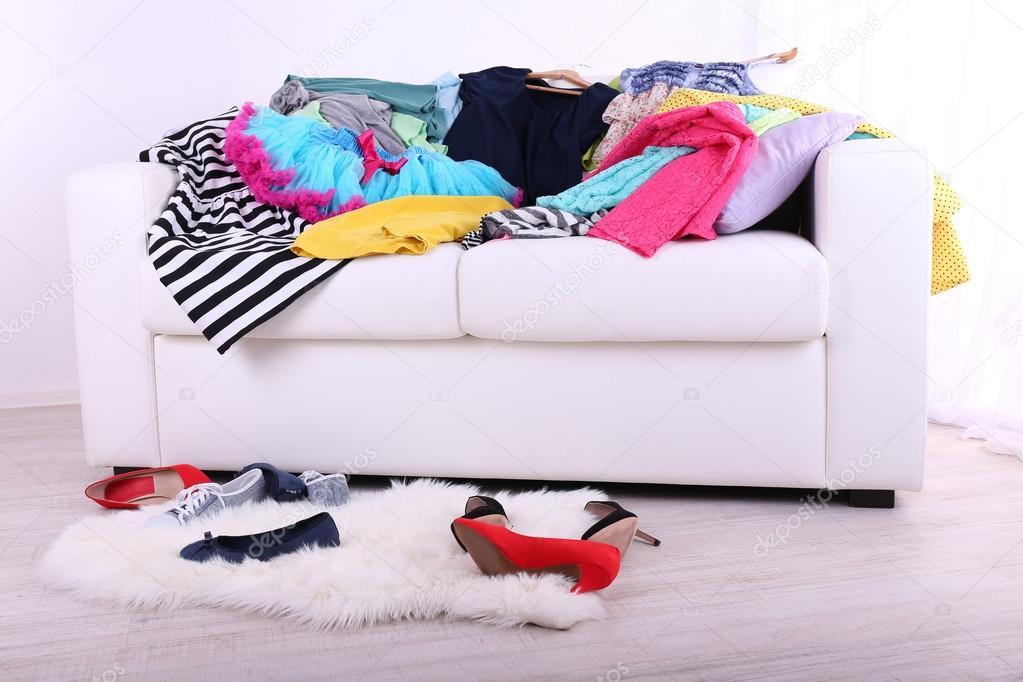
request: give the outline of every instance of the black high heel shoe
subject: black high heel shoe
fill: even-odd
[[[495,498],[479,495],[468,497],[465,507],[465,512],[461,518],[466,519],[473,519],[481,522],[503,527],[508,527],[510,523],[507,515],[502,505]],[[451,523],[451,531],[456,541],[463,551],[468,551],[456,532],[455,523]]]
[[[599,517],[599,520],[595,523],[582,535],[581,539],[603,542],[616,546],[619,550],[623,559],[634,538],[655,546],[661,545],[660,540],[639,529],[638,524],[639,520],[636,514],[623,508],[619,503],[608,500],[603,501],[590,501],[584,506],[585,510]]]

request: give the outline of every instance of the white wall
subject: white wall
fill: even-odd
[[[596,3],[531,0],[513,3],[398,0],[379,3],[328,1],[297,2],[224,0],[176,2],[127,0],[40,2],[25,0],[0,4],[0,58],[6,77],[0,96],[0,146],[4,169],[0,194],[0,406],[74,400],[76,383],[71,296],[52,284],[75,267],[68,262],[62,200],[64,177],[77,169],[104,162],[130,160],[169,129],[249,100],[265,101],[288,72],[362,76],[425,82],[445,71],[470,71],[501,64],[541,69],[586,64],[590,73],[609,73],[663,58],[688,59],[747,58],[755,47],[753,19],[737,3],[714,9],[710,3],[627,0],[606,3],[594,13]]]

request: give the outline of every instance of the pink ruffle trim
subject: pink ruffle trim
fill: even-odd
[[[257,200],[294,211],[301,217],[310,222],[317,222],[336,215],[365,206],[365,200],[359,196],[354,196],[335,211],[328,213],[323,212],[330,204],[335,192],[333,188],[324,192],[305,189],[282,190],[273,188],[285,186],[292,181],[296,173],[295,168],[276,170],[261,140],[257,136],[247,134],[249,119],[257,112],[252,102],[246,102],[235,119],[227,126],[224,147],[225,156],[234,163],[239,173]]]

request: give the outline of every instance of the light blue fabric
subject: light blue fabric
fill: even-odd
[[[323,212],[330,215],[357,196],[370,203],[407,195],[500,196],[513,204],[518,190],[501,177],[495,169],[476,161],[455,161],[444,155],[418,147],[411,147],[400,155],[394,155],[376,145],[377,155],[384,161],[407,159],[396,175],[379,168],[363,186],[360,182],[364,171],[363,152],[353,131],[345,128],[336,129],[310,118],[284,116],[266,107],[257,107],[257,113],[250,118],[245,133],[259,138],[275,170],[295,169],[294,177],[286,185],[273,187],[274,190],[312,190],[318,192],[334,191],[331,203]]]
[[[438,138],[441,142],[444,136],[455,120],[462,108],[462,102],[458,94],[461,84],[461,80],[451,72],[447,72],[431,82],[437,86],[436,107],[442,114],[444,125],[443,131],[438,131]]]
[[[743,111],[745,122],[748,124],[772,112],[772,109],[751,104],[742,103],[736,105]]]
[[[645,148],[642,154],[626,159],[614,165],[557,195],[539,197],[536,202],[539,206],[588,215],[602,209],[610,209],[623,201],[642,184],[667,164],[679,157],[697,151],[693,148],[685,146],[663,147],[652,147]]]

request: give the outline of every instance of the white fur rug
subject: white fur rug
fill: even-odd
[[[264,562],[232,564],[218,560],[200,564],[179,558],[178,550],[210,530],[217,536],[255,533],[281,527],[321,510],[307,502],[281,503],[269,501],[225,511],[213,519],[182,528],[148,528],[143,522],[159,510],[107,511],[77,522],[65,530],[48,550],[41,564],[42,577],[52,586],[69,589],[82,597],[131,607],[169,609],[184,606],[228,607],[282,617],[318,628],[349,628],[404,619],[467,618],[506,627],[528,623],[560,629],[605,615],[602,600],[596,593],[571,594],[569,581],[559,576],[483,576],[457,545],[449,530],[450,521],[462,513],[466,498],[481,491],[470,485],[451,485],[433,480],[417,480],[378,491],[354,491],[348,505],[330,510],[340,531],[341,547],[303,551]],[[568,492],[544,491],[495,494],[504,505],[516,531],[533,535],[578,538],[595,519],[582,509],[586,501],[605,497],[599,490],[583,489]]]

